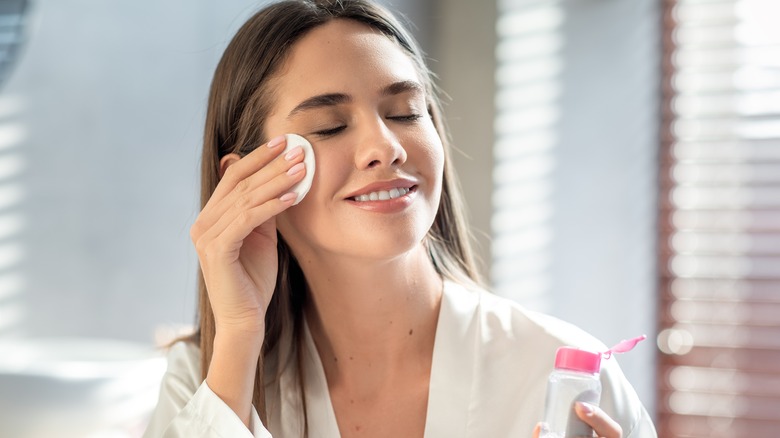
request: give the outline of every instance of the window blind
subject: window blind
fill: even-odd
[[[18,151],[26,136],[26,128],[19,118],[24,102],[17,96],[0,93],[0,336],[15,335],[26,314],[22,297],[24,289],[24,280],[19,263],[24,257],[20,242],[20,236],[25,224],[24,217],[20,214],[23,189],[20,178],[25,162],[23,154]],[[26,14],[28,9],[27,0],[8,0],[0,2],[0,90],[7,83],[25,39]]]
[[[664,101],[661,164],[660,246],[660,321],[658,343],[661,350],[659,365],[658,430],[661,437],[774,437],[780,435],[780,24],[780,3],[776,0],[664,0]]]
[[[564,61],[561,52],[563,45],[562,27],[565,21],[565,12],[560,0],[499,0],[498,5],[497,35],[496,108],[497,115],[494,125],[496,140],[493,150],[495,164],[494,171],[493,215],[491,226],[493,234],[491,279],[495,293],[515,300],[533,309],[549,311],[550,267],[552,259],[552,174],[555,168],[555,148],[558,138],[560,113],[561,77]]]
[[[23,41],[23,33],[25,22],[25,13],[28,7],[28,0],[5,0],[0,3],[0,84],[4,83],[10,72],[12,64],[16,57],[19,47]]]

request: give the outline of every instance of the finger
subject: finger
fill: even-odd
[[[278,176],[256,191],[253,198],[248,198],[239,204],[235,204],[229,209],[211,226],[202,235],[193,237],[196,248],[200,254],[209,250],[213,241],[218,238],[222,242],[218,246],[226,253],[240,248],[242,241],[250,232],[294,203],[297,198],[294,193],[290,195],[286,192],[305,176],[306,170],[301,162],[297,172],[292,174],[286,172]],[[225,234],[228,227],[233,227],[233,231]],[[257,208],[269,204],[271,208]],[[296,170],[295,166],[290,170]],[[278,205],[279,201],[284,205]]]
[[[301,162],[303,160],[302,149],[297,148],[282,157],[278,157],[269,165],[247,178],[234,185],[233,189],[223,199],[218,199],[216,191],[199,215],[191,231],[192,240],[196,242],[208,231],[217,226],[216,234],[221,233],[225,226],[232,221],[232,217],[225,219],[226,215],[231,216],[230,209],[238,209],[237,213],[232,213],[233,216],[241,211],[255,206],[279,196],[295,184],[304,178],[306,170]],[[240,161],[230,167],[239,165]],[[225,187],[220,184],[217,189]],[[218,222],[222,220],[222,227]]]
[[[272,139],[268,142],[258,147],[229,167],[225,172],[211,197],[213,199],[220,199],[232,190],[238,182],[248,177],[264,167],[276,158],[285,148],[286,138],[283,136],[279,136]]]
[[[286,172],[279,175],[264,185],[239,197],[231,197],[232,203],[225,206],[225,211],[221,213],[215,224],[209,229],[208,234],[213,235],[219,235],[231,223],[244,212],[281,196],[291,189],[294,185],[304,177],[307,171],[302,163],[298,163]],[[254,226],[257,227],[264,222],[264,220]]]
[[[287,191],[305,176],[306,170],[302,162],[289,169],[295,173],[285,173],[278,176],[265,185],[235,201],[229,209],[222,215],[214,226],[210,229],[205,237],[207,241],[212,236],[222,235],[226,228],[238,222],[245,223],[248,228],[245,235],[241,236],[242,240],[252,230],[258,227],[282,211],[255,209],[258,207],[286,196]],[[255,212],[262,212],[268,211],[269,216],[258,216]]]
[[[233,190],[218,202],[217,210],[224,209],[224,204],[231,205],[240,201],[244,198],[250,198],[260,189],[270,181],[279,175],[289,171],[303,160],[304,153],[302,147],[297,147],[292,149],[283,155],[275,159],[270,163],[235,184]]]
[[[532,437],[535,438],[539,438],[539,437],[541,430],[541,423],[537,423],[535,427],[534,428]]]
[[[227,244],[223,249],[224,255],[232,258],[236,258],[243,242],[247,237],[253,231],[263,223],[274,217],[288,208],[293,205],[298,196],[294,193],[290,192],[256,207],[246,210],[239,215],[226,227],[224,231],[218,238]]]
[[[610,438],[622,438],[622,430],[621,426],[598,407],[588,403],[581,402],[577,402],[575,410],[579,418],[592,427],[599,437]]]
[[[303,159],[303,149],[298,147],[289,151],[282,156],[276,158],[269,164],[236,183],[229,182],[225,185],[233,184],[233,189],[225,194],[221,199],[216,196],[212,197],[204,208],[202,221],[208,224],[213,223],[221,217],[230,209],[236,206],[252,206],[271,198],[281,195],[280,190],[275,192],[272,186],[270,195],[266,187],[272,180],[285,173],[293,175],[302,168],[298,165]],[[227,171],[242,162],[238,162],[229,167]]]

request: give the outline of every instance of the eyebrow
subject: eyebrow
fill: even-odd
[[[298,113],[303,111],[325,107],[329,107],[351,102],[352,100],[351,96],[343,93],[328,93],[311,97],[298,104],[287,116],[288,119]],[[424,90],[421,84],[415,81],[407,80],[395,82],[383,88],[379,93],[383,96],[392,96],[408,92],[417,93],[422,93]]]
[[[405,93],[405,92],[422,93],[424,90],[421,84],[415,81],[406,80],[393,83],[384,88],[380,93],[384,96],[390,96]]]
[[[335,106],[341,104],[351,102],[351,97],[342,93],[330,93],[328,94],[324,94],[311,97],[298,104],[287,116],[288,119],[300,112],[307,110],[325,107]]]

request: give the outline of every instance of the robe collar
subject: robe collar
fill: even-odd
[[[479,294],[445,279],[434,343],[424,437],[466,437],[468,429],[475,371],[480,339],[478,311],[479,307]],[[304,393],[307,402],[308,430],[310,438],[331,438],[340,436],[336,419],[329,393],[324,370],[308,326],[304,323],[304,344],[305,352],[303,365],[305,382]],[[282,436],[301,436],[301,425],[288,419],[300,416],[284,414],[300,413],[302,408],[297,387],[297,376],[293,367],[288,367],[280,380],[280,391],[282,399],[281,420],[284,432]]]

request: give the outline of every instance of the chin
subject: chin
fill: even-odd
[[[340,239],[323,242],[323,247],[330,248],[330,253],[360,258],[375,260],[387,260],[397,258],[421,248],[425,233],[369,233],[361,235],[357,235],[353,233]]]
[[[423,247],[422,243],[432,225],[434,217],[428,214],[413,214],[402,217],[369,220],[361,215],[353,215],[337,218],[332,216],[325,220],[312,221],[300,216],[296,217],[300,221],[278,221],[277,224],[283,236],[295,253],[303,255],[303,253],[316,254],[327,258],[343,256],[349,258],[355,258],[378,261],[395,259]]]

